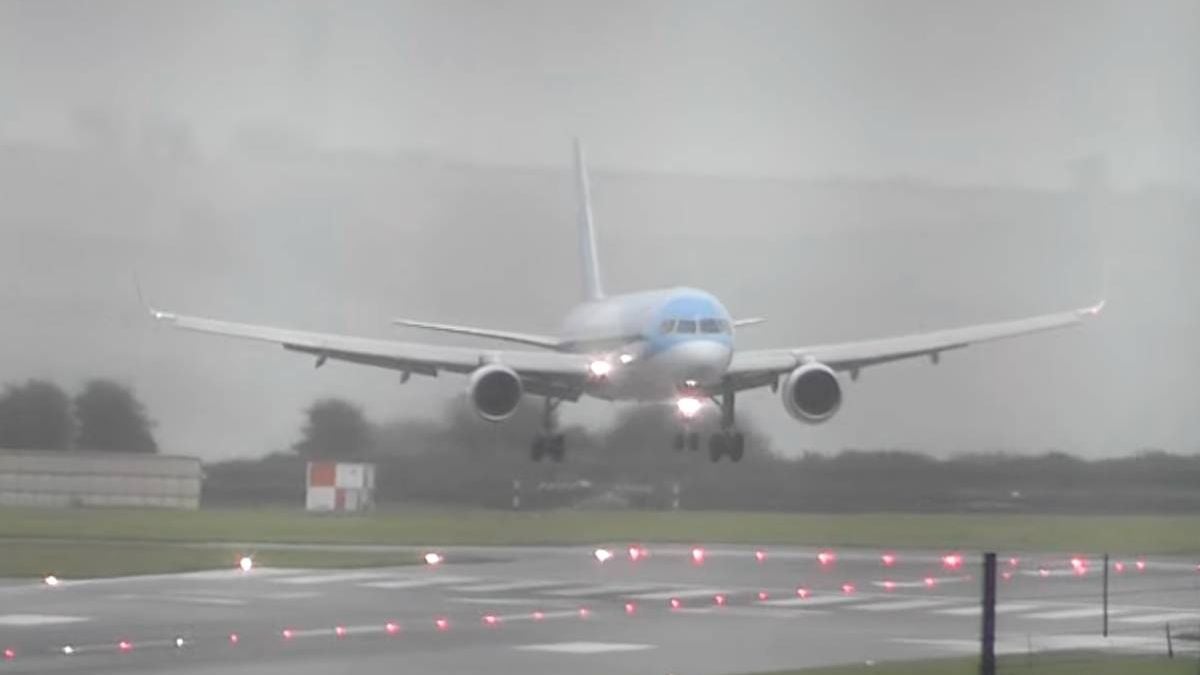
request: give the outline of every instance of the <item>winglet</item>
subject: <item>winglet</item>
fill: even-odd
[[[1107,298],[1101,300],[1097,303],[1091,306],[1078,310],[1079,316],[1098,316],[1103,310],[1107,302]]]
[[[579,204],[578,224],[579,230],[579,241],[584,287],[585,298],[590,301],[598,300],[604,297],[598,259],[588,176],[583,144],[579,138],[574,138],[575,166]]]
[[[140,303],[150,315],[153,318],[157,320],[173,320],[177,317],[175,314],[158,310],[149,304],[145,299],[138,274],[135,272],[133,276],[134,283],[138,298]]]

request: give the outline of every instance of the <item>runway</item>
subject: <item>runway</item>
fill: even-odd
[[[340,673],[450,672],[467,673],[633,673],[718,675],[851,662],[895,660],[976,652],[979,629],[980,565],[978,557],[943,551],[888,551],[733,547],[635,546],[637,560],[632,561],[628,544],[611,544],[611,560],[599,561],[593,548],[445,548],[443,564],[385,569],[327,570],[232,569],[190,574],[87,581],[64,580],[57,588],[26,581],[0,584],[0,650],[11,650],[0,663],[0,673]],[[1200,577],[1194,561],[1166,558],[1113,560],[1110,569],[1110,639],[1101,638],[1101,561],[1029,553],[1001,556],[997,646],[1000,652],[1095,647],[1152,651],[1165,650],[1165,624],[1194,634],[1200,626]]]

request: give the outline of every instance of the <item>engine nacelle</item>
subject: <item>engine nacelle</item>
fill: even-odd
[[[813,362],[799,366],[787,376],[781,388],[781,393],[785,409],[796,419],[810,423],[819,423],[829,419],[839,410],[842,400],[842,396],[840,383],[835,372],[824,364]]]
[[[523,387],[519,374],[507,367],[496,363],[480,367],[471,373],[467,390],[470,399],[480,417],[491,422],[497,422],[507,419],[515,413],[523,394]]]

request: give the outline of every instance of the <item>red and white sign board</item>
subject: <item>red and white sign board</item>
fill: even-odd
[[[373,503],[375,468],[374,464],[329,462],[309,462],[307,468],[306,510],[313,511],[354,512],[368,509]]]

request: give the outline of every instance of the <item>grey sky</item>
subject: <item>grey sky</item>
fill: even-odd
[[[310,362],[281,350],[156,330],[137,312],[130,276],[138,269],[155,302],[183,311],[307,328],[388,336],[393,315],[548,331],[577,295],[567,139],[583,135],[596,166],[596,209],[607,284],[614,290],[685,283],[712,289],[740,316],[767,315],[771,322],[738,337],[751,347],[857,338],[1049,311],[1094,300],[1108,261],[1112,307],[1092,328],[952,354],[938,369],[917,362],[867,371],[834,423],[814,429],[793,422],[766,391],[748,395],[743,409],[769,430],[780,448],[902,447],[940,451],[1051,448],[1101,455],[1148,446],[1197,450],[1200,285],[1191,269],[1200,236],[1195,190],[1200,184],[1200,3],[796,3],[5,2],[0,5],[0,296],[4,314],[0,377],[50,376],[72,385],[91,375],[112,375],[136,383],[150,405],[164,449],[213,457],[262,453],[291,443],[305,403],[327,393],[358,400],[377,418],[435,412],[463,383],[453,376],[399,386],[391,373],[340,364],[313,371]],[[1077,159],[1100,157],[1119,193],[1087,200],[1070,189]],[[608,404],[588,403],[568,414],[597,425],[609,419]]]

